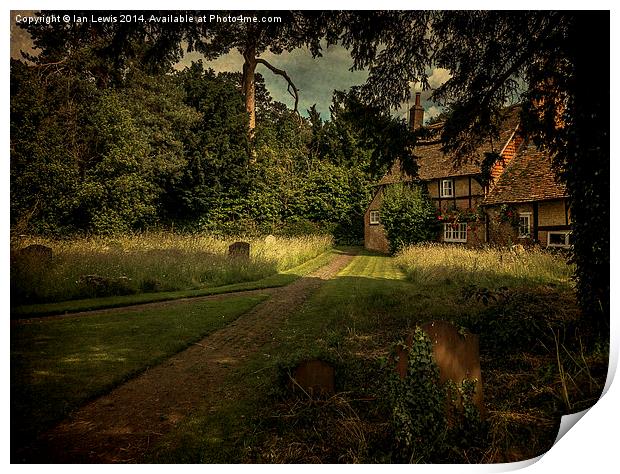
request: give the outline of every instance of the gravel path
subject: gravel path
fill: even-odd
[[[197,407],[203,408],[226,394],[220,392],[222,381],[246,359],[272,340],[274,330],[314,292],[324,281],[332,278],[352,260],[353,256],[340,254],[334,257],[329,264],[285,287],[270,290],[271,297],[226,327],[213,333],[189,348],[114,390],[84,406],[67,419],[39,438],[35,444],[22,451],[12,462],[94,463],[126,463],[139,462],[149,447]]]

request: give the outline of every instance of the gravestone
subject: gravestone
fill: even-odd
[[[250,253],[250,244],[246,242],[235,242],[229,246],[228,253],[229,257],[249,259]]]
[[[270,234],[265,237],[264,242],[267,244],[274,244],[276,241],[277,240],[275,236]]]
[[[331,365],[321,360],[314,359],[302,362],[297,366],[293,372],[293,377],[292,387],[294,391],[301,389],[306,393],[312,397],[319,396],[329,396],[335,394],[335,370]]]
[[[458,385],[465,380],[476,380],[475,390],[473,401],[482,416],[484,413],[483,392],[479,353],[479,341],[478,336],[463,330],[459,330],[449,322],[443,321],[432,321],[422,325],[421,328],[433,343],[433,357],[439,369],[441,383],[451,381]],[[397,351],[398,359],[396,370],[402,379],[407,375],[408,351],[398,347]],[[413,340],[412,336],[408,336],[406,340],[406,346],[410,348]]]

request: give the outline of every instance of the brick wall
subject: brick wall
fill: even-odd
[[[539,203],[539,226],[547,226],[570,225],[570,214],[568,211],[568,217],[565,207],[565,200],[555,200],[553,201],[544,201]]]
[[[553,226],[554,230],[568,230],[570,223],[570,212],[565,208],[566,204],[566,200],[553,200],[551,201],[542,201],[537,203],[538,209],[538,231],[536,235],[538,243],[543,247],[547,245],[547,241],[549,229],[545,229],[546,226]],[[487,208],[487,212],[489,223],[489,243],[493,245],[512,245],[516,244],[531,245],[535,244],[534,239],[518,238],[518,230],[508,223],[499,223],[498,218],[500,205]],[[533,235],[535,225],[534,220],[535,214],[534,209],[535,203],[522,203],[514,206],[518,213],[530,213],[531,234]]]
[[[552,201],[539,202],[539,225],[541,228],[538,233],[538,239],[541,245],[546,246],[548,241],[548,236],[549,230],[543,228],[547,226],[553,226],[555,230],[568,230],[571,222],[570,211],[565,200],[556,200]]]
[[[370,224],[370,211],[379,211],[380,209],[383,198],[383,190],[381,187],[376,193],[366,211],[364,217],[364,245],[366,249],[386,253],[388,253],[389,246],[384,227],[380,224]]]

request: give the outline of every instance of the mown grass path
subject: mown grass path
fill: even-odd
[[[83,407],[66,420],[39,438],[35,444],[21,451],[15,461],[80,463],[93,462],[105,463],[120,462],[137,462],[153,443],[199,406],[204,406],[210,397],[226,397],[227,393],[221,393],[222,382],[228,373],[273,339],[273,333],[284,318],[300,306],[322,283],[335,275],[351,261],[354,255],[342,253],[335,256],[330,263],[285,287],[273,291],[272,297],[226,327],[211,334],[184,351]]]

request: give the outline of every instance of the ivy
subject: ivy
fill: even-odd
[[[475,209],[471,208],[462,209],[456,208],[438,211],[437,219],[438,221],[455,223],[462,222],[479,222],[484,220],[484,214],[481,207]]]
[[[433,343],[423,330],[417,327],[412,335],[412,342],[410,348],[401,341],[394,347],[407,350],[408,358],[406,377],[402,378],[391,368],[388,377],[388,396],[391,407],[391,421],[397,448],[393,454],[397,461],[416,462],[463,462],[462,456],[465,451],[469,457],[476,454],[486,441],[486,427],[473,401],[477,380],[465,380],[459,384],[449,381],[445,384],[441,384],[439,369],[433,358]],[[394,349],[393,360],[398,357]]]

